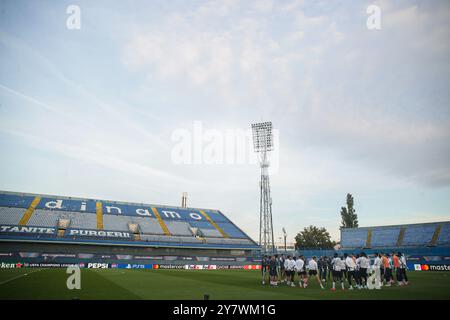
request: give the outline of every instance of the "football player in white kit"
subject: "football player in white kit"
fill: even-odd
[[[286,272],[288,275],[288,279],[287,284],[291,286],[295,286],[294,280],[295,274],[295,269],[296,261],[291,257],[289,257],[287,265]]]
[[[308,284],[308,280],[306,272],[306,268],[305,261],[303,256],[299,256],[299,257],[296,261],[295,271],[297,272],[299,279],[299,286],[305,288],[306,288]]]
[[[375,253],[375,257],[373,266],[375,273],[375,289],[381,289],[381,266],[382,264],[381,255],[377,253]]]
[[[315,277],[321,288],[322,289],[324,289],[322,283],[318,274],[318,266],[315,255],[309,262],[308,264],[309,272],[309,276],[311,277]]]
[[[291,260],[291,256],[289,255],[288,255],[286,260],[284,261],[285,277],[285,278],[287,285],[290,285],[290,278],[289,261]]]
[[[347,255],[345,252],[344,256],[345,260],[345,264],[347,268],[347,274],[349,286],[350,291],[351,290],[353,290],[352,281],[352,279],[355,279],[355,282],[357,282],[355,276],[355,274],[356,264],[351,255]]]
[[[360,256],[357,260],[357,265],[359,268],[360,287],[367,289],[367,283],[368,271],[370,268],[370,259],[368,259],[366,254],[363,251]]]
[[[345,289],[343,278],[343,269],[345,269],[345,264],[338,255],[336,252],[331,262],[333,278],[333,281],[331,290],[334,291],[336,290],[335,286],[336,282],[340,281],[341,283],[342,290],[346,290]]]

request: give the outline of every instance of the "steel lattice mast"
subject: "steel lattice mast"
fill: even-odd
[[[268,153],[273,150],[272,126],[272,122],[260,123],[252,124],[254,151],[260,154],[261,179],[260,182],[260,236],[259,243],[263,252],[275,252],[275,251],[272,216],[272,200],[270,192],[270,183],[268,169],[269,168]]]

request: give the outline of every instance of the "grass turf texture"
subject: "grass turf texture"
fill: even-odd
[[[306,289],[288,287],[284,285],[274,288],[261,284],[260,271],[234,270],[155,270],[99,269],[81,269],[81,290],[67,290],[66,283],[68,276],[65,269],[23,269],[0,269],[0,299],[125,299],[203,299],[204,294],[209,294],[211,299],[250,299],[254,300],[291,299],[450,299],[450,274],[445,272],[409,272],[410,284],[406,287],[390,287],[379,290],[360,290],[331,292],[328,288],[322,291],[316,281],[311,281],[310,286]]]

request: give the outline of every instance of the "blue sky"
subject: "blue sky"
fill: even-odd
[[[280,134],[276,150],[278,169],[271,177],[275,235],[279,236],[284,225],[291,239],[302,228],[311,224],[327,227],[336,240],[340,221],[339,212],[348,191],[354,195],[361,226],[450,220],[450,46],[450,3],[445,1],[155,1],[0,1],[0,189],[6,190],[175,205],[180,205],[181,191],[189,192],[189,206],[220,209],[254,238],[258,237],[258,187],[259,169],[257,164],[176,164],[171,157],[175,143],[171,137],[176,130],[192,131],[195,122],[200,122],[205,129],[219,131],[246,129],[254,122],[270,119]],[[368,30],[366,8],[373,3],[381,8],[381,30]],[[66,7],[74,4],[81,8],[81,30],[68,30]]]

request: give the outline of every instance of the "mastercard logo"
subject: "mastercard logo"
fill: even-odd
[[[421,270],[424,271],[428,271],[429,270],[429,266],[427,265],[421,265]]]

